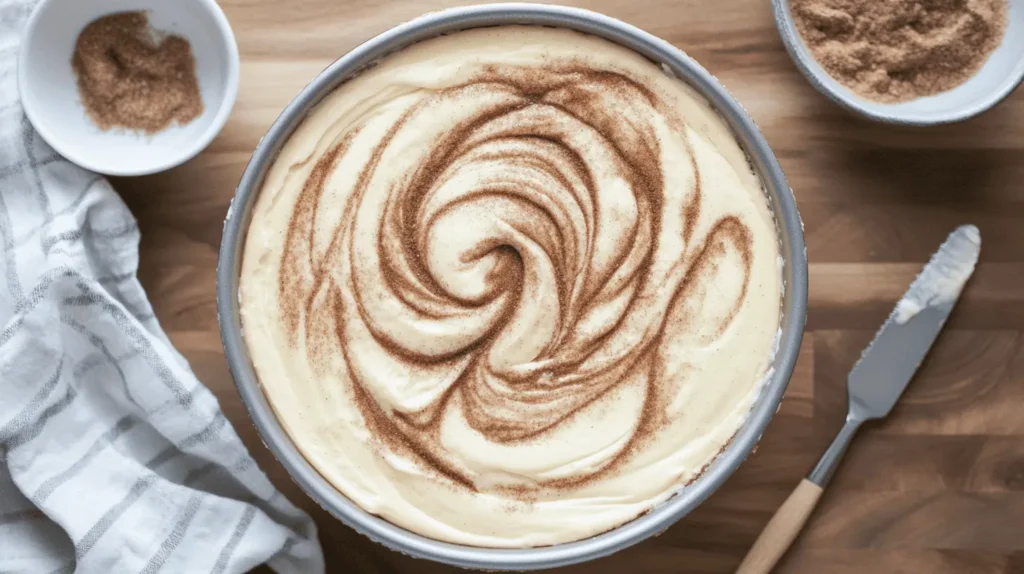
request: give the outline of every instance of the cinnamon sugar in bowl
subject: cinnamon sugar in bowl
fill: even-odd
[[[25,115],[42,138],[62,156],[87,169],[109,175],[142,175],[166,170],[192,158],[208,145],[226,124],[237,94],[239,79],[239,58],[234,36],[226,17],[214,0],[43,0],[37,4],[22,34],[18,63],[18,84]],[[86,62],[76,52],[76,42],[87,25],[112,14],[142,12],[151,29],[176,38],[168,47],[180,49],[186,42],[194,62],[194,73],[185,54],[170,53],[171,61],[162,63],[163,83],[139,82],[139,78],[122,78],[113,88],[94,83],[98,78],[87,73],[104,71],[95,67],[98,56],[85,47]],[[177,89],[180,102],[148,101],[137,92],[150,88]],[[84,96],[79,84],[83,64],[88,65]],[[153,56],[133,63],[140,67],[154,64]],[[192,78],[174,80],[171,76],[180,72]],[[120,115],[108,113],[110,108],[120,108]],[[202,106],[196,102],[196,83]],[[97,103],[104,106],[97,117]],[[93,50],[104,50],[103,46],[93,46]],[[154,53],[161,58],[169,54]]]
[[[773,9],[777,28],[787,51],[799,70],[815,89],[850,112],[877,122],[920,127],[952,123],[972,118],[994,107],[1014,91],[1024,78],[1024,0],[1000,0],[984,3],[995,8],[990,14],[965,13],[966,8],[950,2],[945,15],[938,8],[919,22],[906,22],[898,18],[890,21],[876,12],[860,14],[868,22],[882,27],[867,33],[861,30],[837,30],[836,27],[850,28],[847,15],[830,11],[828,2],[814,4],[808,0],[773,0]],[[887,25],[907,27],[906,35],[922,42],[944,44],[926,55],[910,46],[892,48],[869,45],[878,34],[886,34],[888,40],[899,40],[900,32],[885,29]],[[895,67],[881,63],[874,69],[870,69],[871,59],[895,60]],[[805,38],[808,20],[818,27],[812,38]],[[793,9],[798,7],[814,15],[803,14],[801,23],[794,17]],[[944,15],[948,30],[932,29]],[[861,47],[844,44],[848,37],[860,40]],[[855,75],[848,71],[852,65],[864,68]],[[840,80],[830,74],[830,70],[843,76]],[[842,38],[824,40],[817,36]],[[887,71],[893,81],[885,82]],[[824,66],[816,57],[826,59]],[[970,28],[971,19],[979,20]]]

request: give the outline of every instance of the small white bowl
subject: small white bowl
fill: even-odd
[[[951,123],[971,118],[993,107],[1007,97],[1024,80],[1024,0],[1010,0],[1007,27],[1003,40],[978,72],[965,83],[949,91],[900,103],[881,103],[863,98],[833,79],[814,59],[794,23],[789,5],[791,0],[773,0],[773,8],[777,27],[787,50],[799,69],[816,89],[835,102],[853,112],[873,120],[887,123],[912,126],[927,126]]]
[[[239,82],[239,56],[234,36],[226,17],[214,0],[43,0],[31,14],[25,30],[18,60],[18,80],[23,108],[29,120],[45,141],[67,159],[87,169],[110,175],[141,175],[163,171],[187,161],[208,145],[225,124],[236,98]],[[140,10],[148,12],[150,25],[155,29],[182,36],[191,43],[204,110],[198,118],[183,126],[175,124],[155,135],[116,128],[102,132],[88,116],[81,102],[71,63],[74,47],[79,34],[88,23],[109,13]]]

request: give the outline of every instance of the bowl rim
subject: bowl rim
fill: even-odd
[[[467,6],[429,13],[389,29],[348,52],[320,73],[290,102],[259,143],[243,173],[225,221],[217,273],[218,317],[225,351],[236,386],[265,445],[311,498],[341,521],[371,539],[401,553],[460,567],[493,570],[525,570],[563,566],[607,556],[663,531],[702,502],[725,481],[754,448],[780,404],[797,360],[806,316],[807,280],[806,254],[801,223],[793,194],[772,151],[746,112],[706,70],[671,44],[611,17],[582,9],[553,5],[516,3]],[[785,290],[778,348],[771,374],[753,405],[750,415],[725,449],[696,480],[650,512],[605,533],[587,539],[552,546],[517,549],[480,548],[437,541],[412,532],[364,511],[324,479],[303,457],[275,417],[255,374],[241,333],[238,284],[244,241],[251,218],[252,208],[270,164],[307,112],[339,84],[385,55],[425,39],[468,28],[524,24],[569,28],[602,37],[637,51],[664,66],[704,96],[728,123],[762,179],[778,224]]]
[[[106,165],[76,156],[63,144],[64,140],[41,119],[40,110],[26,93],[30,72],[27,60],[31,43],[30,39],[35,33],[47,6],[56,0],[41,0],[34,8],[23,30],[19,43],[17,78],[20,102],[25,115],[35,130],[49,146],[66,159],[85,169],[111,176],[140,176],[161,172],[182,164],[196,156],[211,143],[224,127],[234,107],[240,83],[240,58],[236,40],[228,19],[215,0],[195,0],[204,7],[220,32],[222,49],[226,55],[227,65],[225,90],[217,113],[208,127],[187,146],[183,145],[178,153],[168,154],[164,161],[140,167],[117,165]]]
[[[833,79],[810,54],[803,39],[797,28],[790,9],[790,0],[772,0],[773,13],[776,27],[787,52],[797,68],[817,91],[848,111],[874,121],[889,124],[914,127],[936,126],[957,123],[973,118],[995,107],[1013,93],[1024,80],[1024,56],[1019,60],[1000,88],[989,93],[972,104],[942,116],[925,116],[921,114],[877,111],[863,104],[860,97]],[[835,83],[838,88],[832,87],[829,82]],[[871,104],[887,105],[877,101]]]

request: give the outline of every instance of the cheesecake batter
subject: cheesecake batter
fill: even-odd
[[[650,510],[697,476],[725,446],[744,420],[771,362],[779,320],[781,281],[777,233],[762,186],[726,125],[693,90],[632,51],[595,37],[560,29],[510,26],[467,31],[429,40],[390,56],[330,93],[305,119],[272,165],[256,205],[245,247],[240,290],[243,331],[260,381],[285,430],[310,463],[343,494],[369,512],[432,539],[484,547],[532,547],[578,540],[612,529]]]

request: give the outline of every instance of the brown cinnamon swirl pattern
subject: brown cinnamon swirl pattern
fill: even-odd
[[[735,431],[769,360],[779,298],[776,239],[760,188],[721,121],[683,86],[621,47],[562,30],[504,28],[465,32],[410,48],[338,89],[308,118],[286,146],[270,174],[255,213],[243,265],[242,306],[245,331],[258,373],[285,427],[318,469],[366,509],[434,538],[489,546],[518,546],[561,542],[601,532],[642,512],[700,471]],[[519,520],[497,532],[483,521],[502,512]],[[653,482],[618,490],[639,479]]]

